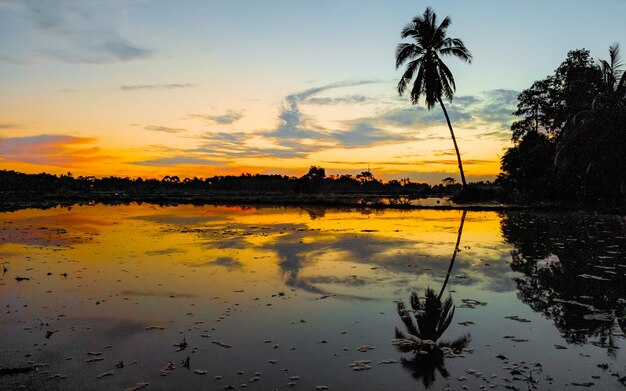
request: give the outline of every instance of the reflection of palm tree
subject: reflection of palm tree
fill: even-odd
[[[397,303],[397,310],[406,328],[408,335],[396,328],[393,344],[402,352],[414,352],[414,356],[409,359],[402,358],[402,365],[412,372],[413,377],[423,379],[423,383],[427,387],[434,381],[436,369],[444,377],[449,377],[448,373],[444,366],[444,358],[461,352],[470,343],[470,336],[466,335],[453,341],[438,341],[445,332],[451,323],[454,315],[454,306],[451,296],[442,302],[433,289],[428,288],[422,301],[414,291],[410,297],[411,309],[406,308],[403,302]]]
[[[460,225],[458,230],[457,239],[453,254],[450,263],[443,285],[438,296],[439,301],[444,293],[446,287],[454,265],[457,253],[460,251],[459,248],[461,238],[465,219],[467,214],[465,209],[462,214]]]
[[[451,323],[454,315],[455,309],[451,295],[442,301],[442,297],[451,274],[459,247],[467,211],[463,211],[455,246],[445,280],[438,295],[431,288],[427,288],[423,299],[419,298],[415,291],[410,296],[410,309],[406,308],[404,302],[398,302],[397,311],[406,329],[408,335],[396,328],[393,344],[402,352],[415,352],[411,359],[402,358],[402,365],[411,371],[413,377],[417,379],[422,378],[424,384],[427,388],[435,379],[436,370],[446,379],[449,375],[444,365],[444,358],[453,356],[460,353],[470,342],[469,334],[452,341],[439,341]]]
[[[442,99],[452,100],[456,88],[452,73],[439,56],[452,55],[466,62],[471,62],[472,56],[460,38],[446,38],[446,30],[452,22],[448,16],[438,26],[436,15],[431,8],[427,8],[423,15],[417,16],[402,30],[402,38],[412,38],[415,43],[401,43],[397,46],[396,55],[396,69],[409,60],[407,67],[396,88],[401,96],[413,79],[417,71],[410,95],[413,104],[417,104],[421,95],[425,97],[426,107],[430,109],[439,103],[444,113],[450,131],[457,157],[463,187],[467,187],[459,150],[450,120]]]

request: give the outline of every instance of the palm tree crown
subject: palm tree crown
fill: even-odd
[[[415,42],[407,43],[400,43],[396,50],[396,70],[408,61],[407,67],[397,87],[398,93],[402,95],[415,76],[415,80],[410,93],[412,103],[416,105],[423,94],[426,105],[430,110],[443,96],[451,102],[456,88],[453,74],[439,56],[452,55],[471,64],[472,56],[461,39],[446,37],[446,31],[452,22],[448,16],[437,26],[437,16],[429,6],[424,13],[413,18],[413,20],[404,27],[401,33],[402,38],[410,38]]]

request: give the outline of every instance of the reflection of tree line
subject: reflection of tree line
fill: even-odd
[[[623,217],[615,216],[590,217],[586,215],[573,215],[563,216],[517,213],[508,213],[502,217],[501,227],[504,239],[513,245],[511,269],[524,275],[515,279],[519,298],[534,310],[542,313],[552,320],[563,337],[570,343],[591,343],[607,348],[610,354],[614,354],[616,334],[626,333],[626,263],[623,259],[626,248],[626,222]]]
[[[461,353],[468,345],[471,339],[469,334],[460,337],[452,341],[446,341],[441,339],[453,320],[455,308],[451,295],[442,300],[458,251],[467,212],[463,210],[456,242],[445,279],[438,294],[430,287],[426,289],[424,297],[420,298],[416,292],[412,292],[409,299],[410,308],[407,308],[403,302],[398,302],[397,310],[406,330],[406,334],[396,327],[393,343],[401,352],[414,354],[409,358],[402,358],[402,366],[409,370],[414,378],[421,379],[426,387],[430,386],[435,379],[436,370],[446,379],[449,375],[445,367],[445,358],[454,356]]]

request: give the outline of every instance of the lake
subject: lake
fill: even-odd
[[[168,206],[132,204],[115,206],[91,205],[0,213],[0,307],[0,389],[85,390],[201,390],[246,389],[349,390],[480,389],[625,389],[626,365],[624,335],[626,328],[626,217],[586,213],[488,212],[449,210],[386,210],[270,207]]]

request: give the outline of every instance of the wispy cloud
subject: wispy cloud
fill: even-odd
[[[8,63],[14,65],[21,65],[25,63],[24,61],[16,57],[4,54],[0,54],[0,62],[3,62]]]
[[[0,123],[0,129],[16,129],[20,127],[16,124],[12,123]]]
[[[313,97],[306,100],[306,103],[310,104],[321,105],[326,105],[349,104],[355,104],[368,102],[372,99],[364,95],[347,95],[349,96],[331,97]]]
[[[376,83],[378,81],[366,80],[360,81],[344,81],[311,88],[290,94],[285,97],[283,106],[278,118],[279,122],[276,128],[268,131],[261,132],[261,135],[281,147],[291,152],[294,157],[303,156],[326,146],[330,143],[340,143],[343,141],[333,136],[340,136],[345,141],[353,141],[357,140],[348,133],[333,132],[320,126],[313,118],[306,115],[301,111],[300,104],[309,102],[311,99],[315,99],[316,95],[326,91],[347,87],[352,87]],[[371,136],[377,131],[373,129],[369,129]],[[316,143],[311,143],[310,140],[316,140]],[[330,104],[331,101],[324,101]]]
[[[224,163],[220,161],[208,160],[203,158],[192,156],[173,156],[169,157],[156,158],[140,161],[129,162],[128,164],[144,166],[151,166],[164,167],[182,165],[201,165],[206,166],[221,165]]]
[[[343,99],[347,96],[325,99],[324,93],[332,94],[345,87],[355,87],[374,83],[374,81],[344,81],[298,91],[286,95],[277,117],[277,124],[274,128],[248,131],[230,131],[208,132],[195,137],[199,142],[196,146],[182,151],[188,158],[162,158],[132,163],[146,165],[191,164],[208,165],[203,159],[213,159],[224,167],[233,164],[233,159],[244,158],[273,158],[282,159],[305,158],[312,153],[335,148],[343,149],[358,148],[423,141],[448,140],[448,134],[440,134],[435,127],[445,126],[445,119],[441,110],[427,110],[422,107],[412,107],[389,97],[372,116],[336,121],[334,126],[323,123],[316,117],[306,112],[307,104],[343,104],[351,100],[355,105],[367,100],[366,95],[348,95],[348,97],[361,96],[365,98]],[[492,90],[473,96],[460,96],[447,106],[449,115],[456,126],[474,130],[476,137],[501,140],[508,138],[512,111],[516,102],[517,92],[508,90]],[[456,165],[452,150],[441,150],[435,154],[443,160],[414,160],[415,154],[411,155],[406,163],[390,161],[383,163],[391,165]],[[230,110],[224,113],[207,115],[196,114],[188,115],[186,119],[200,119],[212,124],[229,125],[244,116],[241,111]],[[149,130],[177,133],[180,129],[150,125]],[[478,160],[468,160],[466,164],[485,164],[489,162]]]
[[[175,128],[163,126],[148,125],[143,128],[146,130],[174,134],[186,132],[187,130],[188,129],[180,128]]]
[[[128,85],[123,85],[118,88],[121,91],[127,91],[148,90],[170,90],[175,89],[195,87],[197,84],[189,83],[171,83],[169,84],[150,84]]]
[[[243,111],[232,110],[228,110],[226,113],[217,115],[191,114],[186,117],[188,119],[200,119],[206,121],[207,123],[224,125],[231,124],[243,118]]]
[[[132,42],[120,33],[113,22],[120,9],[113,4],[106,2],[86,2],[67,0],[49,1],[26,0],[10,2],[20,9],[31,21],[37,32],[47,40],[46,48],[38,50],[42,53],[64,62],[73,63],[108,63],[128,61],[147,58],[153,55],[153,51]]]
[[[412,135],[393,133],[380,127],[376,126],[375,122],[367,119],[359,119],[354,121],[350,121],[350,128],[345,131],[332,132],[332,137],[344,148],[372,146],[382,143],[391,143],[403,141],[414,138]]]

